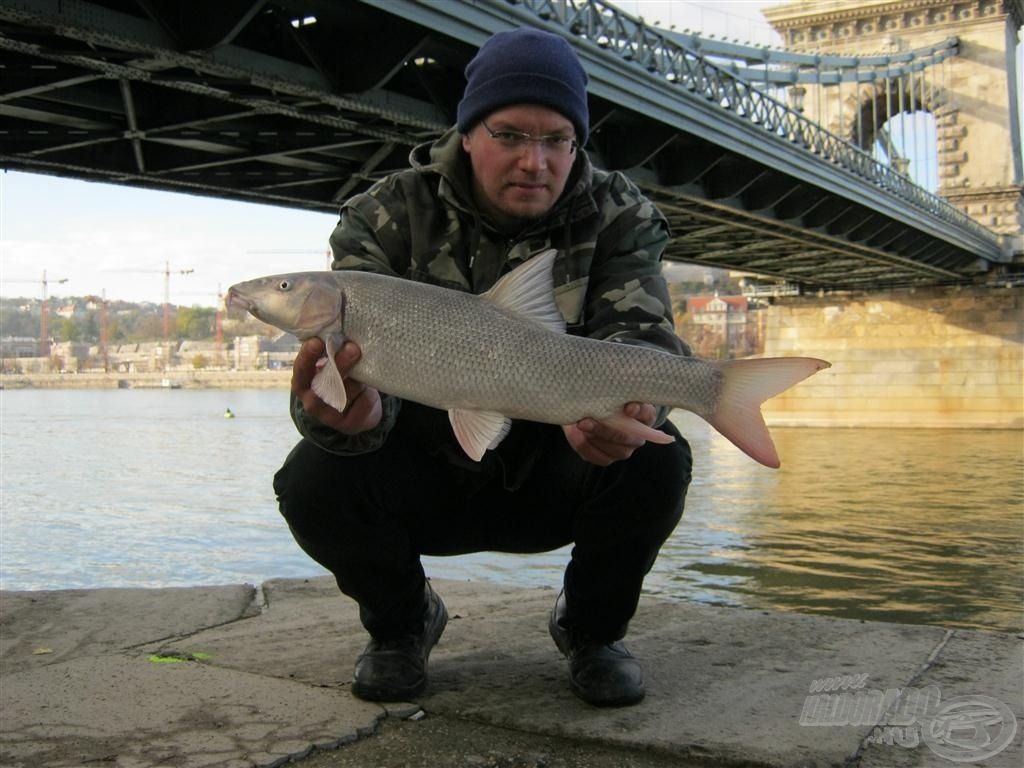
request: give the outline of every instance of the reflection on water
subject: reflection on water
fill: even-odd
[[[853,618],[979,628],[1021,629],[1024,592],[1024,448],[1020,431],[835,429],[773,429],[783,466],[778,472],[754,465],[697,419],[686,414],[677,420],[694,445],[697,465],[683,523],[673,534],[647,584],[651,592],[721,604],[825,614]]]
[[[1019,631],[1024,595],[1024,447],[1020,431],[773,429],[784,467],[776,472],[757,465],[695,417],[680,413],[676,419],[693,446],[696,466],[684,517],[646,581],[646,591],[673,599],[867,619]],[[7,391],[0,393],[2,516],[0,520],[0,585],[9,590],[110,586],[151,586],[250,582],[323,573],[296,547],[276,510],[269,480],[296,438],[282,391]],[[456,558],[426,558],[428,572],[436,576],[558,586],[568,553],[562,550],[541,555],[519,556],[488,553]],[[238,418],[221,418],[229,405]]]

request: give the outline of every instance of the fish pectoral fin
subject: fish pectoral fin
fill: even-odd
[[[335,355],[343,343],[343,339],[332,334],[325,339],[326,354],[318,371],[311,382],[311,389],[322,400],[333,408],[340,412],[344,411],[347,404],[347,397],[343,379],[335,361]]]
[[[557,251],[552,248],[534,257],[499,279],[482,297],[522,318],[559,333],[565,333],[565,321],[558,309],[554,297],[554,286],[552,270]]]
[[[670,444],[676,440],[673,436],[645,424],[622,413],[618,413],[600,420],[630,436],[636,436],[650,442],[660,444]]]
[[[448,412],[451,423],[458,441],[467,455],[475,461],[480,461],[486,450],[496,448],[506,436],[511,426],[510,419],[499,413],[486,411],[453,409]]]

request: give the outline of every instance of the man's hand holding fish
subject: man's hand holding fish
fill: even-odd
[[[630,458],[634,452],[646,442],[644,438],[622,430],[614,425],[589,417],[562,427],[567,440],[572,447],[585,461],[598,466],[608,466],[612,463]],[[623,415],[649,427],[655,425],[657,412],[653,404],[632,402],[625,405]]]
[[[335,355],[335,361],[343,380],[347,397],[346,406],[342,412],[325,403],[312,389],[313,379],[321,368],[325,353],[325,343],[318,337],[312,337],[304,342],[294,362],[291,386],[292,393],[299,398],[306,413],[324,425],[344,434],[353,435],[373,429],[380,423],[382,412],[381,399],[378,391],[348,376],[352,367],[359,361],[362,352],[354,342],[346,342]]]

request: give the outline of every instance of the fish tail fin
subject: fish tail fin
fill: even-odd
[[[752,458],[768,467],[779,468],[780,462],[775,447],[760,410],[760,405],[768,399],[784,391],[820,370],[830,367],[830,363],[819,359],[798,357],[784,357],[723,361],[715,364],[723,375],[723,383],[716,410],[706,420],[720,433]]]

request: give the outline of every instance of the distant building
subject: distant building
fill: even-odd
[[[717,294],[710,296],[688,297],[685,301],[685,313],[676,317],[677,333],[688,342],[696,355],[707,358],[720,359],[743,357],[761,353],[763,335],[764,305],[756,301],[751,302],[744,296],[731,295],[721,296]]]
[[[80,371],[86,366],[89,355],[89,346],[84,343],[67,341],[50,344],[50,356],[58,370],[62,372],[75,371]]]
[[[730,348],[737,347],[744,338],[748,316],[748,299],[744,296],[720,296],[716,294],[711,297],[695,297],[687,299],[687,310],[693,324],[705,327]]]
[[[7,336],[0,339],[0,357],[5,358],[29,358],[34,357],[38,354],[39,344],[35,338],[29,337],[23,337]]]
[[[290,368],[301,345],[297,338],[289,334],[282,334],[272,339],[255,335],[235,338],[234,347],[234,364],[236,369],[241,370],[271,369]]]
[[[205,341],[186,340],[181,343],[177,353],[180,360],[185,364],[194,367],[213,367],[222,368],[227,365],[228,357],[224,343]]]

